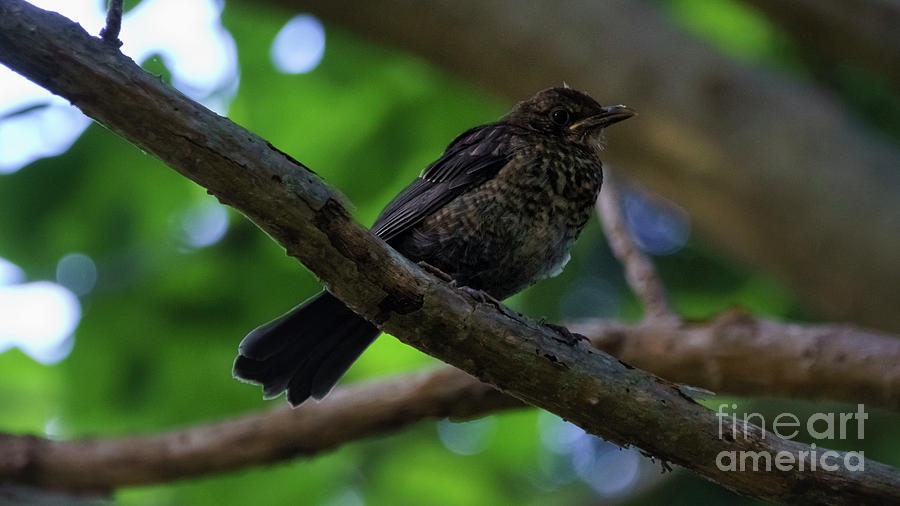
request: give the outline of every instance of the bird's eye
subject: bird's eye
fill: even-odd
[[[566,125],[569,121],[569,112],[565,109],[561,108],[557,108],[550,113],[550,117],[553,122],[557,125],[561,126]]]

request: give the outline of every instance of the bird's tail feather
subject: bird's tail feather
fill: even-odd
[[[267,397],[274,397],[286,389],[289,402],[296,407],[310,396],[319,399],[326,395],[350,366],[379,334],[379,329],[352,311],[338,299],[326,291],[306,301],[279,318],[254,329],[240,343],[238,356],[235,361],[233,373],[236,378],[261,384]]]

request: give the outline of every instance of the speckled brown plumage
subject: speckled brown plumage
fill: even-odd
[[[413,260],[423,260],[447,273],[460,284],[485,291],[496,298],[503,299],[561,268],[568,257],[569,248],[586,223],[600,188],[602,177],[600,162],[594,152],[575,145],[549,147],[535,142],[528,133],[509,129],[511,158],[493,178],[461,194],[390,243]]]
[[[602,128],[634,114],[623,106],[602,107],[586,94],[567,88],[551,88],[517,105],[498,122],[469,129],[452,142],[442,155],[384,209],[371,230],[411,260],[426,262],[451,276],[457,284],[481,291],[501,300],[541,279],[558,273],[569,259],[569,250],[589,218],[602,183],[601,163],[598,156]],[[322,398],[377,334],[378,330],[325,291],[280,318],[254,330],[242,341],[234,372],[236,377],[261,383],[267,395],[276,395],[287,388],[290,403],[297,405],[311,395]]]

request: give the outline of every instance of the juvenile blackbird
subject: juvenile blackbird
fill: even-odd
[[[499,121],[469,129],[451,142],[441,157],[427,167],[418,178],[387,205],[373,225],[371,231],[412,261],[425,262],[452,277],[456,285],[482,291],[500,301],[539,280],[558,274],[569,259],[569,250],[590,216],[603,179],[599,154],[602,128],[631,117],[634,111],[621,105],[603,107],[586,94],[567,88],[551,88],[540,92],[517,105]],[[233,370],[236,378],[261,383],[266,396],[276,396],[286,389],[289,402],[296,407],[310,396],[322,399],[380,331],[325,290],[279,318],[253,330],[242,340]]]

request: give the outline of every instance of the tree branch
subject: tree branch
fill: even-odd
[[[308,402],[295,409],[283,404],[275,409],[222,422],[159,434],[63,442],[28,436],[0,435],[0,481],[12,481],[33,486],[80,491],[104,491],[124,486],[150,484],[227,471],[304,456],[309,457],[332,449],[343,443],[397,430],[424,420],[449,417],[462,420],[506,408],[524,406],[520,401],[502,394],[493,388],[454,368],[446,367],[434,372],[403,376],[394,379],[335,390],[322,402]]]
[[[91,116],[156,156],[245,214],[326,282],[330,290],[357,312],[410,345],[462,369],[525,402],[544,408],[610,441],[622,445],[633,444],[665,460],[682,465],[734,490],[763,499],[796,503],[882,503],[900,500],[900,472],[869,460],[863,472],[813,470],[727,472],[715,465],[719,452],[762,451],[775,455],[781,451],[805,460],[798,452],[809,452],[807,445],[780,439],[753,426],[739,426],[733,435],[720,439],[717,416],[682,393],[678,386],[633,368],[578,342],[571,344],[557,332],[489,304],[482,304],[420,269],[355,223],[340,203],[340,198],[307,168],[240,127],[193,102],[145,72],[127,58],[64,17],[43,11],[20,0],[0,0],[0,61],[52,91],[66,97]]]
[[[123,0],[110,0],[106,20],[106,24],[105,28],[101,29],[100,36],[106,42],[119,48],[122,44],[118,37],[120,33],[123,9]]]
[[[755,317],[733,310],[704,323],[684,323],[674,326],[667,322],[650,321],[632,325],[600,320],[584,321],[570,326],[570,330],[586,335],[594,345],[624,361],[674,381],[705,388],[724,395],[757,396],[809,399],[825,399],[896,410],[900,410],[900,337],[874,333],[848,326],[791,324]]]
[[[0,480],[33,486],[79,491],[106,491],[125,486],[160,483],[316,455],[352,441],[397,431],[421,421],[443,418],[465,420],[506,409],[526,406],[451,366],[439,370],[338,389],[321,402],[308,402],[293,410],[286,406],[225,421],[152,435],[60,441],[30,436],[0,435]],[[600,349],[677,380],[732,395],[822,398],[900,409],[900,339],[830,326],[789,325],[733,313],[722,316],[706,324],[693,324],[674,329],[670,324],[645,323],[634,325],[597,321],[578,324],[572,329],[586,334]]]
[[[513,101],[564,80],[610,102],[625,101],[642,115],[609,133],[612,147],[603,160],[624,168],[643,185],[674,200],[689,211],[697,232],[734,257],[772,272],[825,317],[900,332],[900,313],[895,302],[900,299],[900,212],[899,149],[860,126],[858,118],[826,90],[738,64],[673,27],[650,3],[627,0],[565,0],[556,2],[397,0],[268,0],[293,10],[308,10],[355,33],[413,52],[449,71]]]
[[[645,312],[645,318],[657,320],[665,320],[672,323],[677,323],[679,319],[668,303],[664,286],[652,263],[635,243],[631,236],[621,208],[622,200],[619,189],[619,183],[613,173],[606,169],[603,187],[597,206],[600,218],[611,249],[624,268],[627,282],[635,293],[641,299]]]
[[[833,399],[854,403],[864,402],[900,410],[900,339],[891,336],[874,334],[847,326],[787,324],[753,317],[738,311],[728,312],[705,324],[685,324],[668,304],[664,286],[651,261],[640,249],[631,236],[621,208],[620,182],[607,169],[603,191],[598,202],[598,210],[610,247],[623,266],[628,284],[641,300],[645,309],[644,325],[632,326],[606,321],[584,322],[573,327],[577,332],[588,336],[594,345],[622,360],[672,380],[731,394]]]

